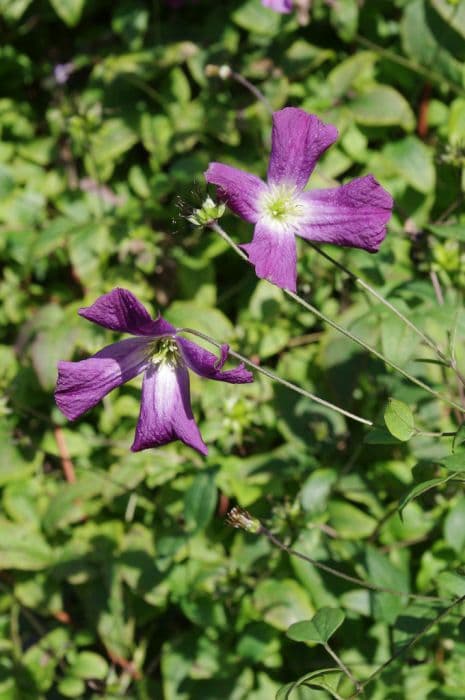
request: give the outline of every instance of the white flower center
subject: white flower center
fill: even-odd
[[[292,185],[280,184],[270,184],[262,197],[259,206],[263,223],[275,229],[284,230],[291,229],[297,226],[305,211],[305,205],[299,197],[300,192]]]

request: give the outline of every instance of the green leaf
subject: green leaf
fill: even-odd
[[[305,511],[312,513],[319,513],[324,512],[327,506],[327,501],[333,485],[337,479],[337,472],[332,469],[317,469],[312,473],[304,483],[301,489],[299,496],[302,507]]]
[[[108,663],[103,657],[93,652],[87,651],[83,651],[78,655],[76,659],[71,665],[69,671],[70,675],[83,679],[97,679],[102,680],[107,676],[108,670]]]
[[[456,472],[465,472],[465,452],[461,452],[445,457],[441,458],[439,461],[440,464],[449,471]]]
[[[438,478],[431,479],[418,484],[417,484],[405,494],[399,502],[398,510],[400,514],[408,504],[419,496],[436,487],[447,481],[447,477],[436,477]]]
[[[276,700],[289,700],[292,694],[292,698],[296,698],[296,700],[306,699],[307,695],[304,696],[293,694],[291,692],[299,688],[306,687],[311,688],[313,682],[317,681],[318,677],[330,676],[334,674],[341,675],[341,670],[337,668],[324,668],[306,674],[293,683],[290,683],[280,688],[276,696]]]
[[[0,522],[0,529],[2,536],[0,539],[0,570],[8,569],[12,568],[24,571],[32,571],[44,569],[51,565],[55,559],[53,551],[43,537],[38,532],[32,531],[27,525],[13,524],[3,518]]]
[[[465,0],[432,0],[432,4],[437,11],[445,21],[448,24],[463,37],[465,38]]]
[[[356,122],[368,126],[383,126],[398,125],[406,131],[413,131],[415,124],[415,117],[406,99],[396,90],[389,86],[379,85],[364,92],[350,101],[348,106]]]
[[[262,35],[272,35],[276,34],[281,23],[281,19],[279,14],[263,6],[259,0],[249,0],[239,8],[232,14],[232,18],[235,23],[242,28],[255,34]]]
[[[295,641],[308,642],[313,642],[321,644],[325,644],[342,624],[345,618],[344,613],[339,609],[327,607],[322,607],[314,616],[311,620],[297,622],[290,626],[286,633],[287,636]]]
[[[108,230],[105,224],[94,224],[85,224],[74,230],[68,244],[71,263],[74,271],[79,279],[91,289],[96,283],[99,278],[98,271],[100,260],[106,250],[108,242]]]
[[[393,314],[389,314],[382,318],[381,327],[381,337],[383,354],[399,365],[403,367],[416,351],[419,343],[418,335],[413,332],[403,321]],[[408,317],[408,310],[406,310],[407,315]]]
[[[373,547],[369,546],[366,550],[366,564],[370,581],[382,587],[405,593],[409,592],[408,579],[406,572],[401,570],[392,564],[389,558],[377,550]],[[376,619],[380,620],[388,624],[392,624],[405,603],[400,596],[388,593],[375,593],[374,598],[373,611]]]
[[[432,191],[435,187],[436,175],[433,160],[433,153],[431,149],[422,142],[415,136],[408,136],[401,140],[394,143],[390,143],[384,148],[383,153],[389,164],[411,187],[420,192],[426,194]]]
[[[86,687],[84,682],[82,679],[66,676],[61,679],[58,685],[58,689],[61,695],[65,697],[76,698],[81,698],[84,696]]]
[[[0,0],[0,15],[4,17],[7,22],[11,22],[18,21],[22,16],[33,0]]]
[[[75,26],[80,20],[86,0],[49,0],[52,6],[57,14],[62,20],[66,24],[71,27]]]
[[[428,231],[430,231],[441,238],[444,238],[450,240],[465,241],[465,224],[429,224],[427,227]]]
[[[463,66],[458,57],[461,53],[457,35],[426,0],[414,0],[406,6],[401,24],[402,43],[407,54],[418,64],[431,69],[453,82],[461,85]]]
[[[437,578],[438,587],[449,595],[451,594],[458,597],[465,595],[465,577],[450,571],[444,571],[439,574]]]
[[[184,507],[184,514],[187,528],[191,531],[196,532],[206,526],[210,520],[214,512],[217,499],[217,490],[213,476],[207,473],[203,473],[196,476],[192,484],[186,493]]]
[[[462,423],[459,428],[455,434],[453,438],[452,445],[452,452],[456,452],[457,448],[459,448],[465,441],[465,423]]]
[[[400,441],[407,441],[415,434],[414,419],[411,409],[404,403],[396,399],[390,398],[384,414],[384,421],[390,433]]]
[[[37,470],[42,459],[41,451],[37,451],[34,453],[25,454],[18,447],[14,438],[14,426],[4,418],[0,417],[0,443],[2,446],[2,457],[0,460],[0,487],[10,482],[23,480],[33,473]]]
[[[373,68],[378,58],[374,52],[366,51],[360,51],[347,59],[338,63],[338,64],[329,74],[327,78],[328,83],[335,98],[339,98],[346,94],[350,87],[372,77],[373,73]]]
[[[337,5],[330,5],[330,13],[331,21],[341,38],[345,41],[349,42],[353,40],[357,31],[359,14],[359,6],[356,0],[338,0]]]
[[[364,441],[365,444],[382,445],[391,445],[398,444],[399,442],[398,438],[394,437],[384,426],[374,426],[366,435]]]
[[[165,315],[168,320],[177,327],[190,327],[210,335],[220,342],[224,342],[232,335],[232,325],[228,318],[220,311],[215,308],[206,308],[194,302],[186,301],[176,301],[170,305],[169,309]],[[185,334],[188,339],[198,341],[194,336]],[[215,352],[214,346],[207,346],[211,352]]]
[[[461,553],[465,545],[465,498],[461,498],[453,507],[446,516],[444,523],[444,536],[446,541],[456,552]]]
[[[357,540],[370,535],[376,526],[376,520],[360,509],[350,503],[346,502],[331,500],[328,505],[328,509],[330,518],[330,523],[343,538]]]
[[[293,580],[289,579],[278,580],[268,579],[259,583],[254,592],[254,605],[267,623],[281,630],[285,630],[295,622],[315,614],[306,591]]]
[[[137,135],[133,129],[121,118],[112,118],[106,120],[96,134],[92,137],[91,146],[92,156],[98,164],[112,163],[129,150],[134,145],[137,140]]]

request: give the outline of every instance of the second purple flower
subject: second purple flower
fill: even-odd
[[[176,328],[162,318],[152,319],[145,308],[132,293],[125,289],[118,288],[98,298],[90,307],[80,309],[79,314],[88,320],[111,330],[128,333],[136,337],[117,342],[104,348],[91,358],[76,362],[61,361],[58,365],[58,377],[55,395],[57,405],[67,418],[74,420],[92,408],[109,392],[140,374],[144,373],[140,412],[132,452],[159,446],[178,439],[203,454],[208,453],[191,410],[188,368],[203,377],[230,383],[248,383],[253,381],[253,375],[241,365],[234,369],[223,371],[222,367],[227,358],[228,345],[223,346],[220,359],[195,343],[178,336]]]
[[[300,109],[288,107],[273,114],[272,148],[266,183],[256,176],[221,163],[211,163],[205,174],[207,182],[217,185],[218,195],[234,212],[255,226],[253,241],[243,246],[259,277],[266,278],[280,287],[296,292],[296,235],[311,241],[361,248],[371,252],[377,251],[386,234],[386,225],[391,215],[393,200],[372,175],[361,177],[337,188],[304,191],[305,186],[320,157],[338,138],[337,128]]]

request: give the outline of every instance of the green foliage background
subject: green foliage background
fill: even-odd
[[[0,0],[0,217],[1,305],[0,386],[0,698],[5,700],[74,697],[185,700],[270,700],[286,682],[334,664],[321,645],[297,641],[285,630],[325,607],[341,609],[345,616],[331,643],[356,677],[363,680],[432,619],[442,607],[358,588],[284,554],[263,537],[229,529],[221,515],[236,502],[264,521],[286,543],[322,562],[394,590],[428,592],[447,598],[465,593],[465,505],[461,438],[450,463],[451,441],[421,433],[458,430],[461,416],[383,366],[262,281],[214,233],[189,227],[178,210],[199,206],[206,192],[202,175],[210,160],[221,160],[264,176],[269,151],[270,119],[264,105],[235,80],[221,80],[208,65],[228,65],[259,88],[275,109],[294,104],[338,126],[341,139],[320,162],[310,186],[323,188],[371,171],[394,196],[397,204],[387,238],[378,256],[343,249],[330,252],[359,272],[447,348],[449,341],[464,368],[465,116],[465,2],[441,0],[313,0],[307,25],[299,24],[302,10],[283,17],[262,7],[259,0],[214,2],[187,0],[179,8],[154,0]],[[379,429],[368,431],[258,376],[252,385],[229,387],[192,377],[193,408],[211,452],[206,460],[178,444],[136,454],[129,452],[140,401],[137,381],[118,390],[75,424],[68,424],[52,402],[57,360],[86,358],[114,338],[76,316],[77,309],[116,286],[125,286],[177,325],[192,325],[320,395],[377,422]],[[304,243],[299,254],[299,288],[312,303],[437,389],[461,399],[455,376],[439,365],[418,361],[432,356],[404,326]],[[366,688],[369,698],[465,698],[464,639],[459,606]],[[416,429],[400,441],[388,434],[381,419],[388,395],[409,405]],[[252,227],[227,215],[221,222],[237,242],[249,240]],[[290,696],[302,700],[329,698],[328,691],[301,687]],[[65,482],[62,466],[67,450],[74,466],[77,483]],[[354,688],[339,675],[336,692],[347,698]],[[57,63],[70,75],[66,83],[57,82]]]

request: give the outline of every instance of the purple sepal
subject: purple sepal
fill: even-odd
[[[266,191],[266,187],[262,180],[256,176],[230,166],[220,163],[212,162],[209,166],[204,175],[207,182],[217,186],[217,191],[219,198],[226,202],[230,209],[247,221],[255,223],[258,217],[257,208],[257,202],[260,196]]]
[[[215,355],[196,344],[183,338],[178,338],[178,343],[181,348],[184,359],[188,367],[202,377],[230,383],[249,383],[253,381],[253,377],[252,373],[244,368],[243,364],[233,369],[224,371],[221,369],[226,359],[223,348],[229,347],[223,345],[221,351],[222,355],[220,361],[222,364],[218,368],[218,359]]]
[[[111,330],[144,336],[157,336],[175,333],[175,328],[159,316],[156,320],[152,320],[151,316],[138,299],[128,290],[121,288],[116,288],[110,292],[101,296],[89,307],[81,308],[78,313],[86,319]]]
[[[338,188],[323,190],[312,190],[301,194],[309,206],[308,221],[303,220],[296,230],[297,235],[312,241],[361,248],[375,253],[386,236],[386,225],[391,216],[393,201],[391,195],[383,189],[373,176],[368,175],[352,181]]]
[[[318,160],[328,147],[336,141],[338,136],[338,131],[333,125],[324,123],[315,116],[297,108],[289,107],[273,113],[272,148],[267,177],[269,183],[294,185],[298,189],[303,189]]]
[[[74,420],[93,407],[109,392],[138,375],[146,368],[149,352],[147,340],[133,338],[120,341],[104,348],[91,358],[77,362],[59,361],[58,366],[58,378],[55,393],[55,401],[62,412],[69,420]]]
[[[228,358],[229,353],[229,349],[230,349],[228,344],[222,344],[220,350],[220,357],[216,360],[215,365],[215,369],[221,370]]]
[[[134,442],[131,448],[134,452],[149,448],[157,447],[178,439],[204,455],[208,452],[192,413],[190,402],[189,378],[187,368],[179,365],[175,367],[167,364],[151,365],[145,373],[142,388],[141,407]]]
[[[254,265],[257,276],[269,280],[281,288],[296,292],[296,243],[293,231],[277,232],[271,230],[259,222],[255,227],[253,239],[251,243],[239,246],[246,251],[250,261]]]

